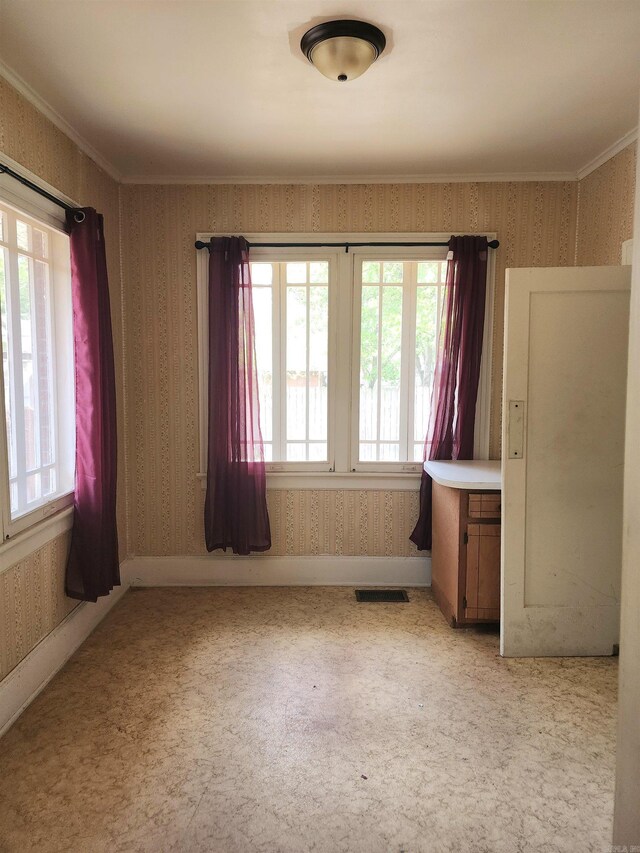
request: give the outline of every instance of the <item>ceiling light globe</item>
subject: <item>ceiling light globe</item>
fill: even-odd
[[[335,81],[344,82],[355,79],[363,74],[382,53],[386,45],[386,39],[382,31],[373,25],[365,22],[352,20],[335,20],[316,25],[303,35],[300,45],[302,51],[311,63],[327,78]]]
[[[310,59],[314,66],[327,78],[342,82],[353,80],[360,76],[370,67],[377,57],[377,53],[373,45],[361,39],[349,37],[337,37],[327,39],[321,42],[311,51]]]

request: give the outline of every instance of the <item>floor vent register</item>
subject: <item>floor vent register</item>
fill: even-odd
[[[409,599],[406,591],[401,589],[357,589],[355,593],[358,602],[384,603],[408,602]]]

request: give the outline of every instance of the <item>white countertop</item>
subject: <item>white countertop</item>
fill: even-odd
[[[424,470],[431,476],[434,481],[443,486],[459,489],[501,491],[501,462],[490,460],[473,460],[441,461],[429,460],[424,463]]]

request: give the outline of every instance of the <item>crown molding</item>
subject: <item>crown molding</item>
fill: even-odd
[[[279,176],[221,176],[139,175],[123,176],[121,182],[126,185],[134,184],[143,185],[324,185],[346,185],[448,183],[552,182],[577,181],[576,172],[534,172],[528,173],[440,174],[396,175],[381,175]]]
[[[0,59],[0,75],[29,102],[48,119],[82,151],[115,181],[121,183],[123,176],[115,166],[107,160],[88,142],[52,107],[21,77]]]
[[[581,180],[595,170],[619,153],[638,139],[638,126],[626,134],[583,167],[577,171],[577,179]]]

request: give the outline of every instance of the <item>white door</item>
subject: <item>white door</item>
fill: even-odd
[[[506,656],[611,655],[618,640],[621,563],[625,401],[630,279],[630,267],[508,269],[506,283],[502,453],[502,574],[501,653]]]

